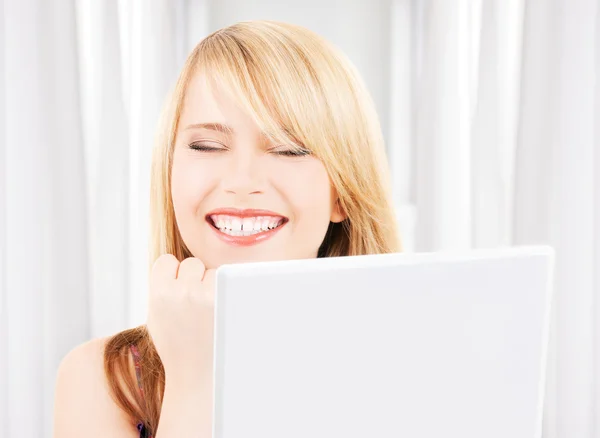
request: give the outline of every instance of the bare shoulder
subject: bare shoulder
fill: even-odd
[[[97,437],[133,438],[138,436],[135,429],[127,417],[111,398],[104,372],[104,351],[108,338],[98,338],[80,345],[67,354],[61,363],[57,374],[54,407],[54,438]]]

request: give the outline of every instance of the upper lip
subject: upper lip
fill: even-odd
[[[213,210],[206,215],[207,219],[214,215],[226,215],[240,217],[240,218],[253,217],[265,216],[280,217],[284,219],[288,219],[282,215],[268,210],[260,209],[247,209],[225,208],[219,208],[214,210]]]

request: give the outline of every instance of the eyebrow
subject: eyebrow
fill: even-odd
[[[211,130],[219,132],[226,134],[234,134],[235,130],[230,126],[226,124],[213,122],[207,123],[200,123],[192,124],[188,125],[185,129],[204,129]]]

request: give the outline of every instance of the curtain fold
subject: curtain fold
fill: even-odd
[[[469,67],[467,54],[469,43],[466,27],[468,23],[468,3],[462,0],[417,2],[422,20],[419,53],[420,65],[413,67],[419,70],[415,85],[416,91],[414,112],[416,116],[414,146],[414,193],[418,219],[415,232],[415,246],[418,251],[430,251],[449,248],[469,248],[471,244],[471,204],[470,185],[471,173],[470,140],[468,133],[470,112],[468,95],[469,81],[468,73]]]
[[[85,154],[86,158],[89,240],[90,288],[90,337],[107,336],[120,330],[127,324],[129,287],[129,247],[127,238],[129,222],[129,189],[128,119],[126,114],[121,72],[120,29],[118,17],[118,5],[116,0],[102,1],[87,0],[78,2],[79,36],[79,47],[82,113],[84,124]]]
[[[556,0],[549,2],[528,1],[525,10],[519,140],[517,149],[514,222],[515,230],[514,241],[518,244],[549,242],[557,251],[555,279],[555,300],[547,390],[544,438],[598,438],[600,430],[595,428],[594,410],[600,399],[594,388],[600,372],[595,357],[598,341],[596,329],[600,315],[595,309],[600,290],[595,273],[599,264],[600,224],[598,216],[598,153],[596,99],[599,73],[597,69],[598,37],[598,2],[590,0]]]
[[[2,140],[5,193],[4,206],[5,226],[3,230],[5,247],[3,294],[4,298],[3,314],[5,354],[2,358],[6,383],[3,393],[6,411],[1,435],[11,437],[40,437],[51,428],[53,388],[58,363],[72,345],[85,341],[89,335],[89,320],[86,204],[84,162],[79,100],[74,0],[57,1],[52,5],[42,0],[26,0],[5,4],[3,25],[4,39],[4,136]]]
[[[6,275],[7,243],[6,238],[7,234],[6,221],[7,199],[7,174],[6,119],[7,106],[5,92],[5,61],[6,57],[5,48],[6,44],[5,31],[5,7],[4,2],[0,2],[0,432],[4,433],[8,426],[8,363],[7,359],[8,351],[8,323],[6,315],[7,286]]]

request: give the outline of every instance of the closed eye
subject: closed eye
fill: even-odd
[[[293,157],[297,157],[310,155],[312,153],[307,149],[287,149],[283,150],[278,150],[272,151],[277,155]]]
[[[311,151],[307,149],[279,149],[271,150],[274,154],[282,156],[291,157],[298,157],[310,155]],[[212,146],[202,143],[193,143],[189,145],[190,149],[202,152],[214,152],[225,151],[228,149],[224,147],[216,147]]]
[[[197,151],[210,152],[214,152],[226,150],[225,148],[221,147],[215,147],[211,146],[201,143],[193,143],[189,145],[189,148]]]

